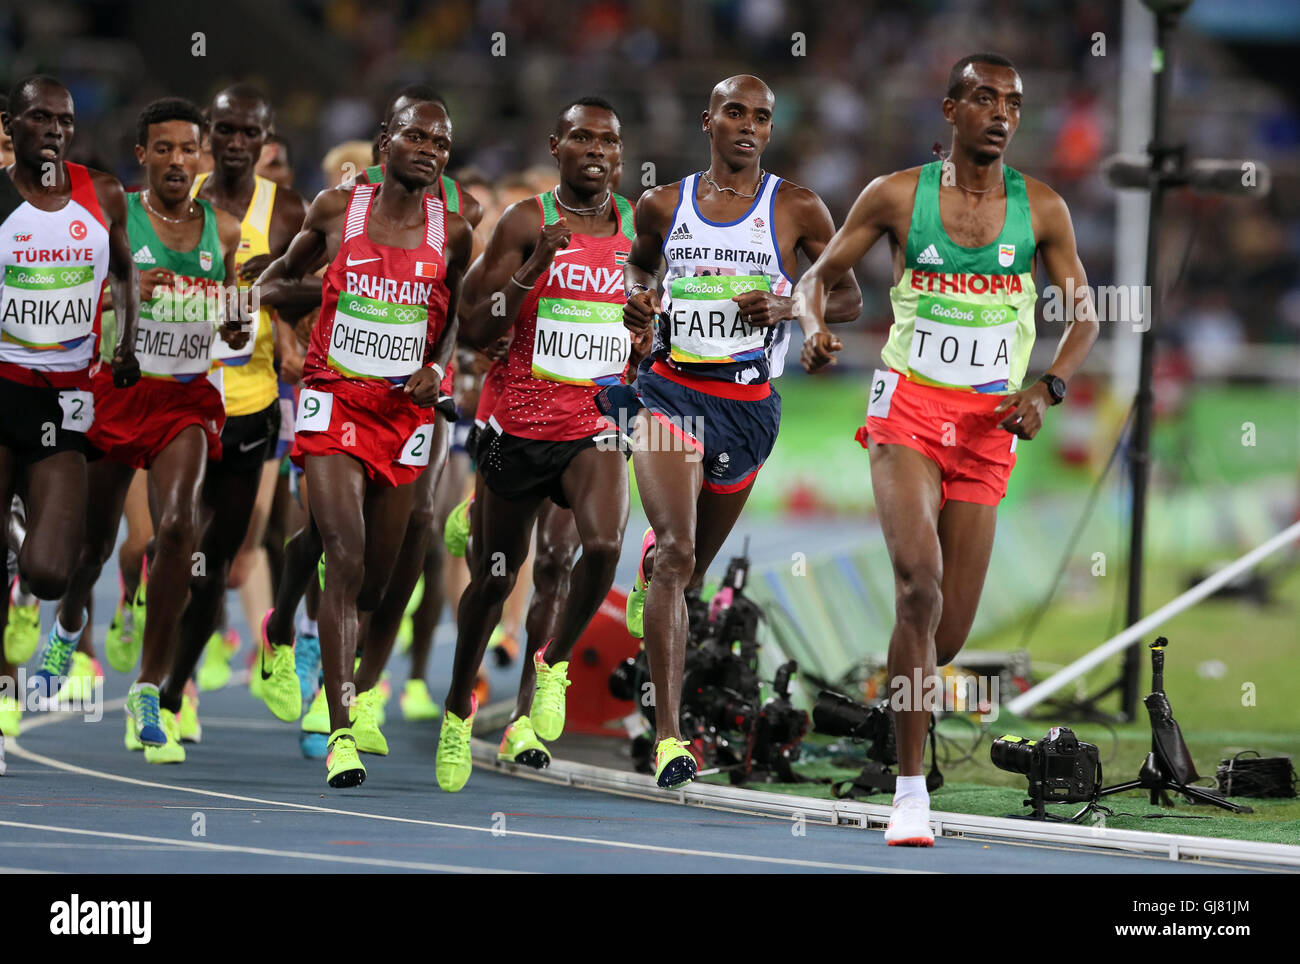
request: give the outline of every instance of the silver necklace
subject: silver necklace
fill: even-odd
[[[571,213],[582,216],[598,215],[604,212],[610,201],[611,197],[611,192],[607,189],[606,195],[603,201],[598,205],[586,208],[579,208],[571,207],[563,202],[559,197],[558,190],[558,186],[553,194],[557,203],[563,208]]]
[[[166,222],[174,224],[184,223],[194,218],[194,210],[195,206],[193,200],[190,201],[190,208],[185,217],[179,218],[175,218],[169,217],[155,210],[149,202],[150,189],[145,189],[142,193],[141,198],[145,207],[150,213]]]
[[[700,176],[711,185],[719,192],[728,192],[741,198],[750,199],[756,197],[763,182],[765,175],[765,171],[760,168],[758,180],[754,191],[748,195],[731,188],[719,186],[709,175],[706,171],[700,172]]]

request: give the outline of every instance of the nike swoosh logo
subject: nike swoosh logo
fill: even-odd
[[[380,260],[378,256],[370,258],[354,260],[350,254],[346,258],[346,266],[353,266],[372,262]]]
[[[553,257],[556,259],[570,255],[581,253],[586,249],[583,248],[565,248],[561,249],[557,249]]]
[[[262,439],[249,443],[242,443],[238,446],[241,453],[245,453],[251,451],[258,446],[265,445],[267,438],[262,438]]]
[[[259,659],[259,670],[263,681],[270,679],[272,674],[267,672],[264,667],[265,665],[265,661],[266,649],[259,643],[260,654]]]

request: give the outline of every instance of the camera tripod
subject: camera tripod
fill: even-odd
[[[1206,803],[1237,813],[1252,813],[1251,808],[1232,803],[1218,790],[1190,785],[1200,778],[1176,722],[1163,684],[1164,650],[1168,643],[1167,637],[1160,636],[1150,645],[1152,662],[1152,692],[1144,698],[1152,729],[1152,748],[1140,769],[1137,779],[1100,790],[1098,798],[1135,789],[1148,789],[1151,805],[1174,806],[1169,793],[1180,793],[1195,803]]]

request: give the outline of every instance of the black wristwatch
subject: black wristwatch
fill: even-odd
[[[1047,386],[1052,400],[1052,405],[1060,404],[1064,399],[1066,395],[1066,384],[1064,380],[1048,372],[1041,377],[1039,381]]]

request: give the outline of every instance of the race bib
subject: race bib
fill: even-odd
[[[876,370],[873,374],[867,411],[867,417],[888,418],[893,395],[898,385],[899,373],[891,370]]]
[[[928,379],[945,385],[962,386],[984,386],[1009,381],[1011,351],[1017,328],[1017,311],[1010,305],[968,303],[940,297],[922,296],[919,300],[909,356],[909,369]]]
[[[330,425],[333,399],[333,393],[304,388],[300,393],[297,415],[294,425],[295,431],[327,431]]]
[[[94,396],[92,392],[81,390],[65,390],[58,393],[58,401],[62,409],[63,415],[61,426],[64,430],[86,433],[92,425],[94,420]]]
[[[425,466],[429,465],[432,446],[433,424],[425,424],[418,427],[406,443],[398,460],[400,464],[411,466]]]
[[[5,266],[3,301],[0,305],[0,327],[4,340],[40,350],[71,350],[92,336],[99,293],[92,265],[44,266],[24,266],[11,264]]]
[[[195,321],[156,321],[141,313],[138,323],[135,351],[143,376],[188,381],[207,374],[211,367],[214,342],[220,340],[213,323],[207,319]]]
[[[630,351],[630,336],[622,321],[623,306],[619,304],[550,298],[540,298],[533,347],[532,373],[535,378],[571,384],[600,385],[617,383],[625,369]]]
[[[423,365],[429,311],[426,306],[395,304],[340,291],[330,337],[328,362],[331,367],[349,377],[382,378],[392,381],[403,381]]]
[[[687,363],[723,363],[747,360],[762,355],[769,328],[749,326],[739,318],[739,307],[732,297],[752,290],[771,291],[767,276],[721,276],[677,277],[670,283],[670,302],[666,313],[668,317],[670,354],[672,360]]]

